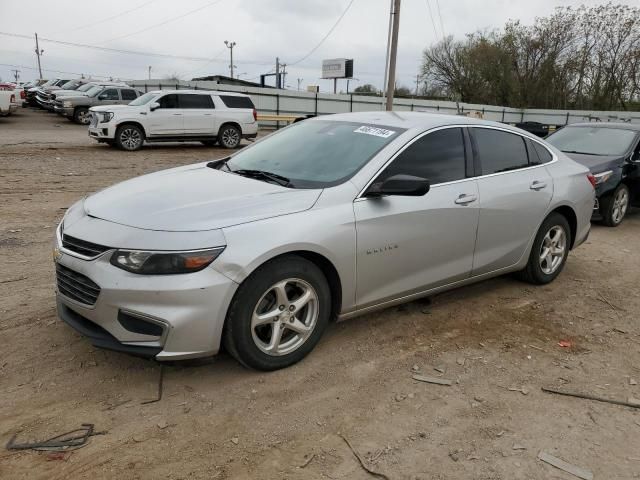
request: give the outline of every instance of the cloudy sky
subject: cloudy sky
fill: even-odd
[[[211,74],[228,74],[229,56],[223,40],[235,41],[234,60],[240,78],[253,79],[272,70],[276,57],[288,65],[286,83],[291,88],[313,84],[319,84],[322,91],[331,91],[332,82],[319,79],[322,59],[339,57],[354,58],[354,80],[350,88],[366,82],[382,87],[390,0],[111,0],[107,2],[71,0],[31,0],[26,4],[14,1],[0,0],[0,32],[32,36],[36,31],[40,38],[145,53],[141,55],[93,49],[41,41],[44,77],[56,76],[58,71],[137,79],[147,78],[149,65],[153,79],[175,74],[184,79]],[[517,19],[526,24],[532,23],[536,16],[551,14],[556,6],[606,3],[595,0],[538,0],[402,0],[397,83],[414,89],[423,49],[442,38],[443,34],[461,37],[476,30],[499,28],[509,19]],[[0,35],[0,79],[12,79],[12,68],[20,69],[21,80],[37,77],[34,39]],[[342,18],[324,42],[314,50],[343,14]],[[639,0],[618,0],[635,6]],[[169,55],[183,58],[166,58],[149,54]],[[346,88],[343,81],[338,88]]]

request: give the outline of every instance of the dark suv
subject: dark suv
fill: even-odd
[[[599,122],[568,125],[545,139],[576,161],[589,168],[595,177],[597,197],[593,215],[602,219],[607,226],[616,227],[621,223],[630,206],[640,206],[640,125],[627,123],[606,123]]]

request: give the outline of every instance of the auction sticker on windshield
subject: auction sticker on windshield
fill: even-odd
[[[395,134],[395,131],[379,128],[368,126],[362,126],[353,131],[356,133],[362,133],[375,136],[384,138],[388,138]]]

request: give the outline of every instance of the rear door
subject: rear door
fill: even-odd
[[[184,132],[187,135],[200,136],[213,136],[218,132],[215,128],[215,110],[213,100],[211,94],[188,94],[179,94],[179,104],[183,112],[184,122]]]
[[[184,127],[183,110],[179,107],[178,94],[167,94],[155,100],[160,105],[156,110],[148,112],[149,132],[151,136],[181,136],[184,132]]]
[[[120,96],[117,88],[106,88],[100,92],[97,97],[97,101],[98,101],[97,105],[111,105],[120,103]]]
[[[470,178],[470,144],[461,127],[433,131],[415,140],[392,161],[372,183],[376,183],[396,174],[407,174],[429,179],[432,189],[422,197],[409,196],[361,197],[354,202],[357,237],[357,304],[361,307],[408,295],[468,278],[471,271],[478,219],[478,189],[475,178]]]
[[[515,133],[491,127],[474,127],[469,129],[474,144],[480,201],[480,213],[476,248],[472,275],[480,275],[515,265],[525,253],[526,247],[543,220],[553,195],[553,181],[547,170],[532,150],[530,161],[528,149],[532,149],[531,141]]]

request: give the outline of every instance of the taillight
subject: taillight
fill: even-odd
[[[254,107],[253,111],[253,115],[254,121],[257,121],[257,111]]]
[[[21,89],[20,94],[21,99],[25,99],[26,95],[25,91],[23,89],[22,91]]]
[[[596,188],[596,179],[594,175],[590,173],[588,175],[587,173],[587,178],[591,184],[594,189]]]

